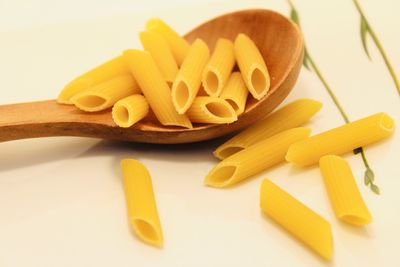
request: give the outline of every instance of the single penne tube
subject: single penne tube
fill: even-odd
[[[114,121],[117,125],[121,127],[126,128],[130,127],[142,119],[148,114],[149,110],[149,106],[144,96],[139,94],[135,94],[130,96],[129,96],[120,100],[114,104],[112,111],[112,117]]]
[[[133,50],[128,50],[123,53],[124,58],[129,66],[133,75],[140,86],[142,92],[155,115],[162,125],[175,126],[179,126],[187,128],[192,128],[192,124],[185,114],[178,114],[173,105],[171,98],[171,92],[166,82],[152,57],[147,51]]]
[[[181,36],[176,32],[169,26],[159,18],[154,18],[147,21],[146,28],[147,30],[156,32],[162,35],[168,43],[171,50],[178,65],[181,66],[190,48],[190,44]]]
[[[225,85],[228,80],[234,66],[235,62],[235,56],[232,41],[224,38],[220,38],[217,42],[214,50],[209,61],[203,70],[202,81],[204,88],[208,95],[218,97],[221,93]]]
[[[220,159],[224,159],[250,146],[257,142],[272,136],[278,133],[288,129],[300,126],[305,123],[321,109],[323,103],[310,99],[300,99],[292,102],[270,114],[265,118],[244,130],[218,147],[214,152],[215,156]]]
[[[117,101],[130,95],[139,93],[140,91],[139,87],[132,75],[128,74],[125,74],[94,86],[74,96],[71,100],[74,105],[78,108],[84,111],[89,112],[95,112],[99,111],[104,110],[113,106]]]
[[[221,94],[220,97],[221,98],[225,100],[232,106],[235,111],[237,115],[239,115],[244,112],[246,104],[247,97],[248,95],[248,91],[241,75],[240,72],[234,72],[230,77],[226,85],[223,89]]]
[[[200,88],[201,84],[201,77],[203,69],[209,58],[209,50],[207,44],[200,39],[196,39],[196,40],[192,45],[180,69],[172,86],[172,90],[171,94],[173,103],[175,108],[179,114],[184,114],[188,110],[197,94]]]
[[[260,193],[260,205],[263,212],[282,227],[301,241],[326,260],[331,260],[333,252],[333,241],[330,223],[322,217],[266,178],[261,184]]]
[[[81,75],[67,84],[63,89],[57,98],[57,102],[63,104],[73,104],[71,100],[73,96],[91,87],[109,80],[118,76],[130,73],[129,69],[123,59],[122,56],[118,56],[91,70]]]
[[[372,216],[364,202],[362,197],[359,191],[350,167],[347,161],[338,156],[332,155],[328,155],[322,157],[319,161],[320,170],[322,174],[328,195],[333,208],[337,217],[344,222],[358,226],[362,226],[368,224],[372,221]]]
[[[284,162],[286,153],[291,144],[307,138],[310,134],[310,128],[299,127],[288,130],[261,141],[223,160],[213,168],[205,178],[205,184],[214,187],[225,187],[230,186],[259,173],[279,163]]]
[[[241,33],[236,38],[234,44],[235,57],[244,80],[247,87],[252,96],[256,99],[259,100],[266,95],[269,89],[270,85],[270,78],[267,67],[263,58],[260,52],[254,42],[246,35]]]
[[[136,160],[130,159],[123,159],[121,162],[121,167],[123,176],[129,223],[139,238],[151,245],[161,247],[163,244],[163,238],[162,229],[157,209],[156,202],[154,195],[151,177],[147,169],[143,164]]]
[[[178,72],[178,67],[174,57],[170,48],[168,44],[161,34],[154,31],[142,31],[139,35],[143,48],[151,54],[153,58],[167,82],[173,83],[175,79]]]
[[[200,123],[213,123],[218,124],[231,123],[237,120],[237,116],[234,110],[227,101],[220,98],[207,96],[200,96],[196,97],[188,111],[186,113],[189,118],[191,122]]]
[[[308,166],[317,163],[322,156],[327,155],[340,155],[353,150],[370,144],[376,142],[389,136],[393,133],[395,126],[393,119],[385,113],[378,113],[327,131],[326,131],[294,144],[290,147],[286,156],[286,160],[298,166]]]

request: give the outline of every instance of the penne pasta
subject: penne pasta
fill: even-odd
[[[261,184],[260,193],[260,205],[263,212],[289,232],[325,259],[327,260],[331,260],[333,252],[333,242],[331,228],[329,222],[276,185],[266,178]]]
[[[153,59],[149,53],[145,51],[135,50],[128,50],[123,53],[123,56],[130,68],[133,75],[137,81],[146,99],[155,115],[162,125],[175,126],[179,126],[187,128],[192,128],[192,124],[186,115],[182,114],[178,114],[173,105],[171,98],[171,93],[167,84]]]
[[[146,100],[143,96],[139,94],[135,94],[122,99],[117,102],[114,106],[112,110],[112,117],[114,121],[117,125],[121,127],[126,128],[130,127],[142,119],[148,114],[149,110],[149,106]]]
[[[203,72],[202,80],[204,88],[208,95],[212,96],[217,97],[221,94],[223,88],[228,80],[234,66],[235,62],[235,56],[232,41],[224,38],[219,38],[217,42],[213,53]]]
[[[392,118],[385,113],[378,113],[324,132],[294,144],[290,147],[286,156],[286,160],[298,166],[308,166],[318,162],[322,156],[331,154],[334,155],[340,155],[358,148],[378,141],[391,135],[394,130],[395,124]]]
[[[78,77],[66,85],[57,98],[57,102],[63,104],[73,104],[71,100],[73,96],[91,87],[109,80],[118,76],[130,73],[129,69],[126,65],[121,55],[89,71]]]
[[[137,160],[129,159],[122,159],[121,164],[122,172],[124,180],[124,186],[127,206],[129,221],[134,231],[140,239],[149,244],[160,247],[163,245],[163,235],[155,200],[151,178],[150,174],[144,165]]]
[[[269,89],[270,85],[270,79],[267,67],[261,54],[254,42],[246,35],[241,33],[236,38],[234,44],[234,49],[237,62],[248,90],[255,99],[259,100],[266,95]]]
[[[239,115],[244,112],[245,107],[248,94],[248,91],[245,85],[242,77],[240,73],[241,72],[234,72],[230,77],[226,85],[223,89],[221,94],[220,97],[221,98],[225,100],[232,106],[235,111],[237,115]]]
[[[259,173],[285,160],[285,155],[290,145],[308,137],[310,133],[310,128],[293,128],[256,143],[241,151],[225,159],[215,166],[209,173],[205,179],[205,184],[214,187],[225,187],[230,186]]]
[[[143,31],[139,35],[143,48],[151,54],[156,63],[164,77],[167,82],[173,82],[178,72],[178,67],[175,60],[171,50],[168,44],[164,38],[158,33],[154,31]]]
[[[147,30],[156,32],[162,35],[168,43],[171,50],[178,65],[181,66],[190,48],[189,43],[169,26],[159,18],[154,18],[147,21],[146,28]]]
[[[206,43],[199,39],[197,39],[192,45],[181,67],[173,84],[172,89],[172,100],[175,108],[179,114],[184,114],[189,108],[197,94],[200,88],[201,84],[201,76],[203,69],[209,58],[209,50]]]
[[[320,168],[325,184],[330,201],[337,217],[341,220],[350,224],[361,226],[368,224],[372,221],[372,217],[362,198],[349,165],[345,160],[340,157],[332,155],[328,155],[322,157],[319,161]]]
[[[237,120],[237,116],[235,112],[228,102],[222,99],[216,97],[204,96],[196,97],[186,114],[192,122],[201,123],[214,123],[216,124],[231,123]]]
[[[220,159],[224,159],[246,148],[255,143],[288,129],[300,126],[306,122],[319,111],[322,106],[322,103],[311,99],[300,99],[290,103],[274,112],[270,114],[265,118],[236,135],[220,146],[213,152],[215,156]]]
[[[74,105],[78,108],[84,111],[89,112],[94,112],[104,110],[111,107],[119,100],[130,95],[139,93],[140,91],[139,87],[132,75],[128,74],[125,74],[94,86],[74,96],[71,100]]]

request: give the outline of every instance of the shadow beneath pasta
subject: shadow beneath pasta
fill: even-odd
[[[282,244],[282,247],[287,247],[299,260],[303,257],[301,251],[302,250],[307,251],[309,255],[319,263],[318,265],[325,266],[333,266],[332,262],[326,260],[300,240],[295,237],[291,234],[284,228],[278,223],[271,218],[262,211],[260,209],[260,216],[264,219],[266,224],[271,224],[275,230],[280,233],[278,235],[270,229],[266,232],[267,237],[275,242],[284,238],[288,242],[292,242],[293,244],[297,244],[298,250],[297,248],[289,249],[292,245],[288,243]],[[276,235],[276,238],[273,236]]]
[[[206,141],[198,143],[166,145],[138,143],[118,141],[114,141],[104,140],[91,147],[86,151],[80,154],[78,157],[89,157],[108,156],[113,155],[119,157],[127,157],[134,158],[139,160],[144,159],[148,159],[172,162],[196,162],[200,161],[213,162],[218,163],[217,159],[211,154],[221,141],[216,139],[217,140]]]
[[[290,163],[288,163],[289,165],[289,173],[288,173],[290,176],[295,175],[297,175],[313,169],[318,167],[318,164],[311,165],[306,167],[302,167],[296,166]]]
[[[53,162],[76,157],[78,155],[91,147],[99,141],[97,139],[93,139],[77,137],[48,137],[50,138],[28,139],[2,143],[0,143],[0,171],[11,170]]]
[[[338,224],[341,229],[349,234],[356,235],[359,237],[365,238],[367,239],[371,238],[371,235],[368,230],[368,226],[357,226],[349,224],[340,220],[338,220]]]

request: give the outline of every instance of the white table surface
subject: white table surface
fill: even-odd
[[[362,183],[364,167],[360,157],[350,154],[344,156],[351,164],[362,194],[374,217],[373,223],[363,228],[352,227],[338,221],[333,214],[317,167],[296,169],[287,164],[279,165],[231,189],[219,190],[202,186],[203,178],[217,161],[210,153],[222,140],[192,145],[164,146],[102,141],[84,138],[58,137],[0,143],[0,267],[36,266],[301,266],[400,266],[399,248],[400,228],[400,150],[399,133],[395,134],[392,138],[367,148],[366,153],[382,192],[380,196],[375,195]],[[269,8],[288,14],[288,7],[285,1],[128,1],[72,1],[26,0],[10,1],[0,0],[0,104],[55,98],[66,81],[117,54],[123,49],[140,45],[136,33],[143,28],[146,19],[156,16],[163,18],[180,32],[184,33],[202,21],[225,12],[250,7]],[[351,118],[355,119],[380,111],[389,112],[400,126],[400,100],[384,65],[373,44],[369,43],[373,62],[368,61],[362,49],[359,34],[359,18],[350,0],[332,1],[296,1],[301,17],[308,47]],[[324,261],[260,213],[259,205],[259,184],[266,176],[331,222],[334,240],[334,258],[330,264]],[[153,248],[139,241],[129,230],[119,164],[124,157],[133,157],[145,163],[152,175],[165,241],[164,249]],[[400,32],[398,12],[400,5],[398,1],[369,1],[361,1],[395,68],[400,76]],[[323,110],[309,123],[315,133],[342,124],[341,118],[315,75],[303,69],[296,87],[285,102],[299,98],[310,97],[324,102]]]

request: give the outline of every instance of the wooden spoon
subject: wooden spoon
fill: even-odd
[[[257,44],[266,62],[271,78],[271,86],[267,95],[259,101],[249,98],[245,111],[235,123],[220,125],[202,124],[194,125],[194,129],[187,129],[162,126],[150,117],[127,129],[117,127],[112,119],[110,110],[97,113],[85,113],[78,110],[73,106],[57,104],[55,100],[6,105],[0,106],[0,142],[27,138],[57,136],[79,136],[150,143],[160,143],[167,144],[195,142],[215,138],[243,128],[252,124],[270,112],[282,102],[292,89],[298,76],[302,63],[304,48],[302,36],[297,26],[285,17],[273,11],[268,10],[254,9],[225,14],[201,25],[184,36],[190,43],[197,38],[202,38],[212,49],[218,38],[222,37],[234,40],[238,33],[245,33]]]

